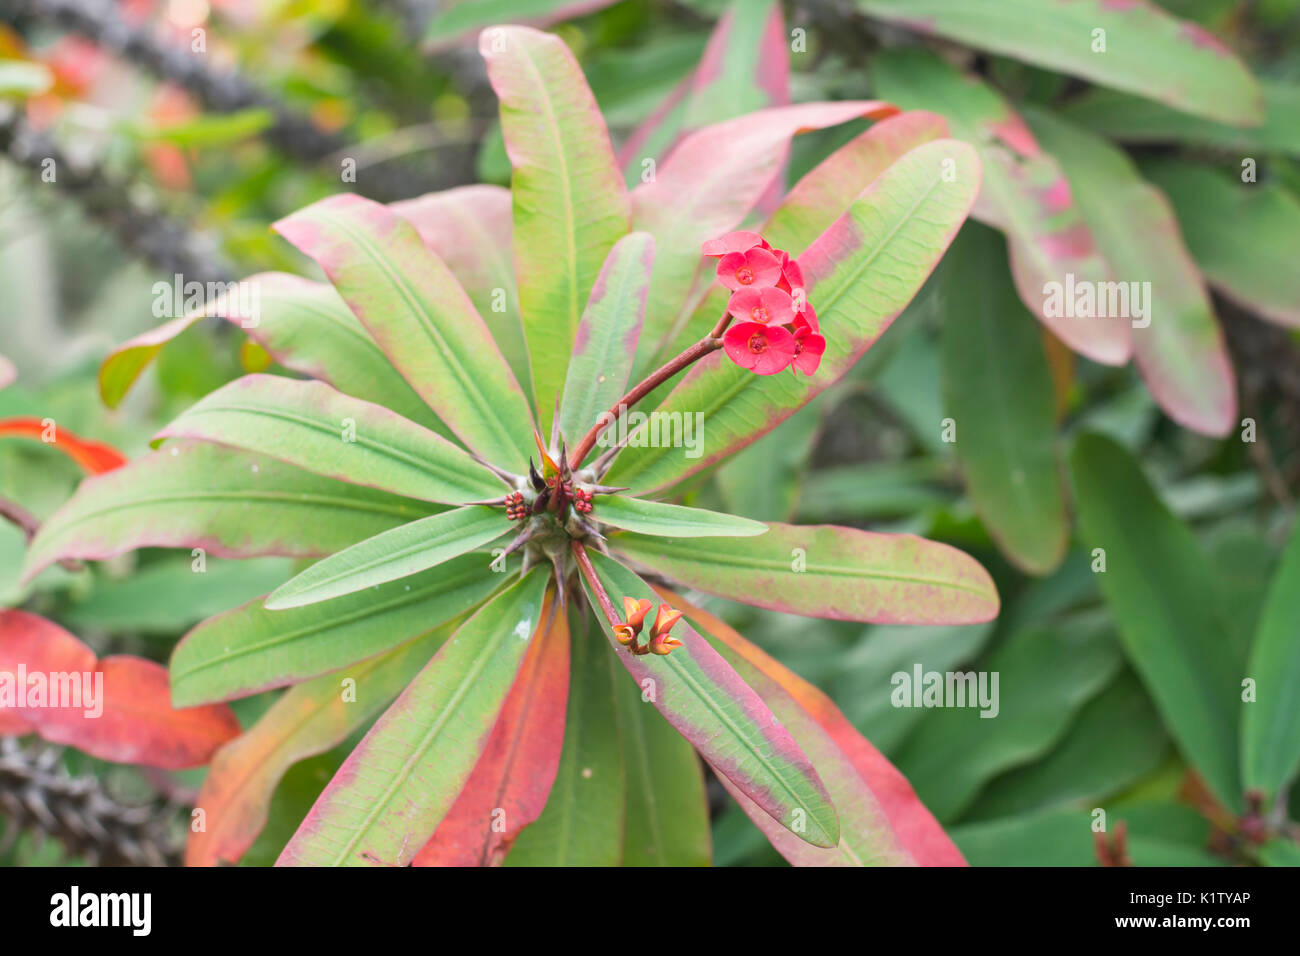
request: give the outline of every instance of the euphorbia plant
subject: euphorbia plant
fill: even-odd
[[[687,588],[794,614],[888,623],[975,622],[995,616],[998,598],[986,572],[960,551],[912,536],[759,522],[664,501],[678,484],[766,433],[846,372],[910,300],[947,247],[979,190],[979,167],[971,147],[943,138],[932,117],[912,117],[878,102],[817,103],[762,111],[689,134],[650,180],[628,193],[591,93],[561,40],[526,28],[488,29],[481,39],[514,172],[512,191],[477,186],[387,207],[348,194],[325,199],[279,222],[276,230],[322,267],[329,285],[283,275],[259,276],[259,315],[224,311],[284,367],[309,378],[251,374],[210,394],[157,435],[159,451],[85,485],[32,542],[29,574],[60,558],[100,559],[139,546],[201,547],[220,557],[278,554],[320,559],[267,597],[200,623],[177,648],[170,667],[176,705],[221,701],[293,684],[251,729],[216,756],[199,800],[208,824],[190,839],[191,863],[238,859],[264,824],[271,791],[292,762],[333,747],[380,715],[314,804],[279,859],[297,864],[708,862],[707,819],[698,753],[786,858],[798,863],[955,863],[962,859],[903,779],[817,691],[669,587]],[[780,174],[792,135],[862,117],[882,120],[804,177],[759,231],[735,231]],[[115,403],[151,356],[199,312],[120,347],[100,372],[105,399]],[[621,444],[608,438],[638,403],[653,407],[661,425],[700,413],[699,449],[682,449],[645,422]]]

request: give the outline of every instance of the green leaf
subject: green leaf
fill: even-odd
[[[576,444],[626,392],[644,316],[654,253],[654,240],[648,233],[636,232],[625,236],[616,243],[602,267],[579,325],[565,383],[560,412],[560,431],[570,443]]]
[[[1234,372],[1202,278],[1183,243],[1176,219],[1163,194],[1143,180],[1125,154],[1105,141],[1039,110],[1026,113],[1044,148],[1058,157],[1066,171],[1076,200],[1121,285],[1107,289],[1107,312],[1128,313],[1136,363],[1154,398],[1173,419],[1188,428],[1213,436],[1223,436],[1237,423]],[[1125,298],[1135,288],[1141,295],[1142,311],[1132,301],[1124,308]],[[1114,310],[1109,299],[1113,291],[1119,308]],[[1105,321],[1125,323],[1123,317]]]
[[[797,526],[771,522],[767,533],[751,540],[646,537],[631,533],[619,536],[610,543],[639,564],[696,589],[752,605],[793,614],[882,623],[974,623],[997,616],[998,597],[991,578],[976,561],[951,546],[905,534],[882,534],[834,526]]]
[[[1152,704],[1136,678],[1126,669],[1118,679],[1083,707],[1065,735],[1046,757],[1032,764],[1013,769],[993,780],[962,818],[968,820],[985,820],[1085,801],[1094,805],[1116,794],[1158,768],[1169,751],[1169,741]]]
[[[764,534],[768,529],[764,523],[741,517],[695,508],[617,495],[598,497],[594,515],[601,523],[642,534],[685,538],[704,537],[749,537]]]
[[[665,656],[650,654],[635,656],[618,644],[608,628],[602,628],[617,656],[652,703],[718,773],[726,776],[776,821],[809,844],[833,847],[838,841],[838,825],[834,809],[824,787],[808,759],[774,715],[711,646],[683,620],[671,632],[683,644]],[[590,557],[602,584],[615,602],[625,595],[637,599],[654,599],[655,593],[641,578],[615,561],[594,552]]]
[[[505,575],[489,573],[490,555],[474,553],[454,558],[434,568],[330,602],[281,611],[266,610],[260,598],[210,618],[191,630],[174,649],[170,665],[172,700],[177,707],[246,696],[270,688],[291,684],[367,659],[429,631],[482,601],[500,585]]]
[[[1262,125],[1244,127],[1219,123],[1172,109],[1152,101],[1105,89],[1090,90],[1064,104],[1061,110],[1062,117],[1100,134],[1122,142],[1141,143],[1176,141],[1196,145],[1226,148],[1245,156],[1260,152],[1278,151],[1300,156],[1300,84],[1260,79],[1266,113]]]
[[[96,576],[93,589],[83,600],[73,590],[72,601],[61,609],[60,618],[74,633],[93,630],[150,635],[164,639],[169,647],[177,635],[207,617],[249,600],[292,576],[293,560],[285,558],[261,558],[205,561],[202,573],[196,573],[194,560],[189,554],[179,554],[141,566],[123,578],[107,574]]]
[[[623,859],[625,780],[616,697],[626,680],[588,612],[571,615],[571,675],[564,743],[557,775],[542,815],[519,835],[504,863],[508,866],[618,866]]]
[[[1166,193],[1175,210],[1188,247],[1209,281],[1236,302],[1279,324],[1300,328],[1300,274],[1289,251],[1300,248],[1300,199],[1278,183],[1247,183],[1220,175],[1214,168],[1185,161],[1166,160],[1143,165],[1143,172]]]
[[[332,286],[283,273],[263,273],[244,279],[238,291],[188,311],[185,315],[135,337],[114,349],[100,366],[99,381],[101,399],[110,407],[116,407],[139,376],[165,345],[205,317],[219,316],[236,325],[286,368],[331,384],[342,392],[382,405],[447,437],[449,431],[399,374]],[[162,294],[156,282],[155,292]]]
[[[449,504],[463,504],[501,496],[503,483],[458,446],[383,407],[344,395],[324,383],[296,381],[277,376],[255,374],[239,378],[205,397],[155,435],[155,445],[164,438],[182,438],[213,442],[267,455],[317,474],[414,498]]]
[[[1126,326],[1110,320],[1067,316],[1046,308],[1045,283],[1061,281],[1066,274],[1091,281],[1104,281],[1109,275],[1056,158],[1042,151],[1018,114],[1000,94],[981,80],[964,74],[934,54],[919,48],[890,50],[873,59],[873,80],[881,92],[907,109],[930,109],[946,117],[953,136],[965,140],[978,151],[983,171],[982,189],[972,215],[1006,233],[1014,282],[1024,306],[1074,350],[1098,362],[1114,365],[1124,363],[1131,353]]]
[[[480,36],[480,50],[487,63],[489,79],[500,100],[501,124],[513,168],[514,226],[513,241],[521,311],[542,433],[548,433],[556,402],[561,395],[582,312],[609,251],[629,230],[630,206],[626,188],[616,164],[605,123],[576,60],[560,38],[523,27],[491,27]]]
[[[1097,866],[1093,807],[1063,810],[1050,810],[956,827],[950,832],[973,866]],[[1177,803],[1153,803],[1136,806],[1107,807],[1107,832],[1113,834],[1121,820],[1126,824],[1128,852],[1136,866],[1217,866],[1224,862],[1203,849],[1209,837],[1209,825],[1196,811]]]
[[[1063,3],[1056,0],[857,0],[858,8],[869,15],[1043,67],[1158,100],[1187,111],[1235,125],[1251,125],[1263,119],[1259,87],[1243,63],[1207,31],[1193,23],[1174,18],[1151,2],[1119,3],[1103,0]]]
[[[510,190],[499,186],[479,184],[459,187],[391,204],[390,208],[413,224],[424,242],[444,261],[476,307],[518,381],[531,395],[531,374],[521,320],[511,250],[512,220],[512,199]]]
[[[898,766],[940,821],[955,820],[993,776],[1040,756],[1062,737],[1078,710],[1114,678],[1122,662],[1110,629],[1087,619],[1049,628],[1038,626],[1017,632],[969,671],[967,680],[938,673],[940,703],[949,703],[942,695],[950,688],[965,696],[964,706],[947,706],[928,712],[898,754]],[[917,665],[893,675],[891,701],[900,707],[925,706],[932,679]]]
[[[263,606],[269,610],[297,608],[349,594],[415,574],[479,547],[499,537],[509,529],[501,509],[484,506],[467,506],[408,523],[360,542],[316,563],[271,593]]]
[[[1268,800],[1278,794],[1295,776],[1300,763],[1300,643],[1297,639],[1297,624],[1300,620],[1300,522],[1297,523],[1279,568],[1273,577],[1252,648],[1246,675],[1256,681],[1256,701],[1245,705],[1241,728],[1242,777],[1245,788],[1261,791]]]
[[[947,840],[898,772],[849,726],[830,699],[776,662],[719,620],[698,609],[687,607],[688,615],[744,680],[756,689],[813,760],[834,801],[840,823],[840,840],[835,848],[814,848],[779,828],[727,779],[722,783],[778,851],[796,866],[924,865],[922,848],[938,830],[938,840]]]
[[[333,748],[374,718],[410,683],[454,629],[449,624],[339,674],[327,674],[299,684],[280,696],[246,733],[222,748],[213,758],[196,803],[206,811],[206,828],[192,833],[186,844],[186,866],[211,866],[238,861],[267,823],[272,797],[287,771],[300,761]],[[350,701],[343,692],[343,680],[352,680],[358,693]],[[281,841],[281,846],[292,834],[291,830]],[[304,805],[298,819],[308,810]]]
[[[506,467],[518,468],[533,449],[532,418],[527,400],[475,308],[444,263],[422,242],[414,227],[390,209],[353,194],[340,194],[320,201],[275,223],[273,228],[320,265],[337,290],[407,382],[471,450]]]
[[[1232,664],[1227,628],[1219,621],[1213,576],[1192,532],[1168,512],[1129,453],[1109,439],[1086,433],[1077,440],[1070,459],[1082,536],[1090,547],[1103,549],[1106,571],[1099,575],[1100,586],[1118,624],[1126,652],[1147,687],[1183,755],[1193,763],[1217,797],[1230,809],[1241,810],[1241,793],[1238,774],[1239,668]]]
[[[405,865],[420,851],[450,808],[473,769],[541,619],[549,574],[536,568],[479,610],[453,635],[364,738],[327,787],[281,856],[278,865],[318,866]]]
[[[1049,572],[1063,559],[1069,533],[1055,447],[1054,389],[1039,327],[1022,307],[1009,280],[1006,254],[994,233],[977,224],[968,224],[952,246],[942,272],[944,303],[942,341],[944,406],[956,425],[956,450],[975,509],[1007,556],[1024,571],[1038,576]]]
[[[815,375],[789,374],[759,376],[732,363],[718,351],[699,362],[669,394],[657,411],[664,414],[703,414],[706,424],[700,457],[688,458],[675,448],[632,447],[621,453],[607,479],[645,493],[673,484],[737,450],[773,429],[847,371],[910,301],[943,254],[978,193],[978,160],[971,147],[947,139],[918,146],[891,166],[799,258],[808,286],[808,297],[828,334],[823,362]],[[945,168],[956,171],[951,178],[944,176]]]
[[[711,842],[708,805],[700,761],[690,743],[647,702],[636,685],[624,679],[618,682],[619,725],[626,776],[625,819],[622,866],[708,866],[711,860]]]
[[[203,548],[208,558],[261,556],[320,557],[440,509],[436,506],[365,488],[351,487],[262,456],[201,443],[176,442],[165,449],[83,482],[74,496],[44,523],[25,557],[24,579],[28,581],[48,565],[65,557],[101,561],[141,547]]]

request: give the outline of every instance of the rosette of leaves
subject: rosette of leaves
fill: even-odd
[[[85,484],[32,541],[28,574],[62,558],[103,559],[141,546],[195,548],[226,559],[272,554],[318,560],[267,597],[201,622],[177,647],[170,665],[176,705],[223,701],[288,686],[253,727],[215,756],[200,798],[207,829],[190,836],[189,863],[237,861],[266,823],[269,800],[288,767],[367,730],[281,852],[283,865],[708,863],[710,845],[701,756],[782,854],[797,864],[962,863],[960,855],[899,773],[850,727],[831,701],[715,618],[667,590],[674,585],[793,614],[890,623],[966,623],[994,617],[999,601],[988,573],[959,550],[912,536],[759,522],[664,501],[685,493],[690,479],[767,433],[845,373],[913,297],[965,218],[979,188],[979,162],[970,146],[942,138],[934,122],[877,102],[810,103],[761,111],[691,132],[639,187],[626,189],[601,115],[575,61],[560,39],[522,27],[493,27],[481,39],[514,172],[512,190],[474,186],[387,207],[348,194],[325,199],[277,223],[277,231],[321,266],[328,284],[281,274],[256,276],[256,310],[235,294],[120,346],[100,370],[104,399],[114,405],[164,342],[207,313],[236,323],[289,374],[250,374],[208,395],[158,434],[156,452]],[[725,359],[714,325],[728,292],[703,278],[701,243],[740,226],[778,182],[792,136],[864,117],[882,120],[803,177],[760,228],[766,240],[797,255],[828,345],[816,374],[758,375]],[[682,609],[667,655],[618,641],[614,607],[622,597]],[[641,402],[670,430],[703,415],[693,447],[639,440],[629,407]]]

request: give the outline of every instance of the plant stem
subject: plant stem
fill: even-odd
[[[573,539],[570,544],[580,570],[595,594],[598,602],[611,627],[622,623],[622,619],[617,613],[612,602],[595,572],[584,545],[579,540]]]
[[[713,333],[693,345],[652,373],[624,395],[607,412],[602,414],[576,447],[570,458],[571,468],[578,468],[592,448],[601,432],[617,421],[621,414],[664,382],[700,359],[721,347],[723,343],[718,328],[725,329],[730,316],[724,315]]]

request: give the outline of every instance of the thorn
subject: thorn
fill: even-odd
[[[501,496],[501,497],[468,502],[466,506],[478,505],[485,506],[504,506],[508,500],[508,496]]]
[[[559,439],[561,470],[560,474],[563,481],[567,483],[572,481],[572,468],[568,458],[566,445],[562,436]]]
[[[532,458],[530,456],[529,463],[529,480],[536,491],[541,492],[546,489],[546,484],[544,480],[538,473]]]
[[[533,532],[531,527],[527,527],[519,533],[505,549],[501,557],[505,557],[512,553],[532,538]]]
[[[551,489],[547,488],[541,491],[533,502],[532,509],[532,514],[540,514],[546,510],[551,498]]]
[[[630,486],[610,486],[597,484],[590,487],[591,494],[616,494],[630,490]]]
[[[617,454],[621,451],[623,446],[620,444],[612,447],[601,454],[593,463],[590,467],[592,471],[598,478],[602,477],[609,468]]]
[[[498,467],[474,453],[470,452],[471,457],[478,463],[490,471],[514,491],[517,487],[517,483],[521,480],[521,476],[515,475]]]

